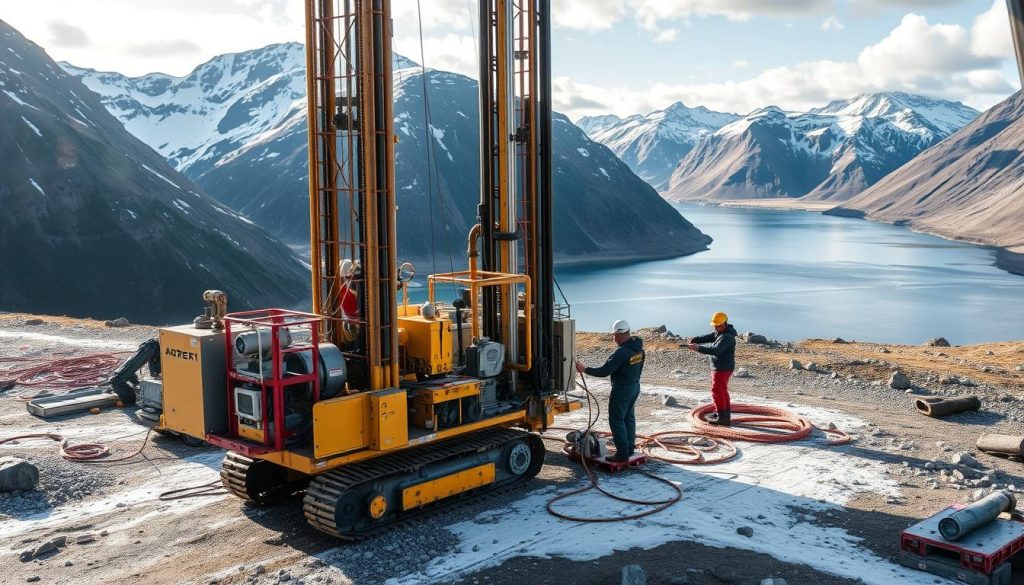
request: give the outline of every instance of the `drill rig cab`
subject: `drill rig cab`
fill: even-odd
[[[275,309],[223,315],[224,329],[183,326],[161,330],[164,406],[160,425],[229,450],[220,475],[230,492],[253,503],[265,503],[305,489],[304,516],[319,530],[344,539],[363,538],[430,507],[465,495],[529,479],[541,469],[546,451],[538,434],[557,414],[580,407],[562,396],[574,382],[574,327],[572,319],[555,313],[552,246],[550,0],[480,0],[480,164],[479,223],[467,234],[468,268],[427,277],[428,302],[411,305],[405,288],[412,267],[399,268],[397,254],[391,15],[389,0],[306,0],[306,27],[311,248],[313,312],[305,313]]]

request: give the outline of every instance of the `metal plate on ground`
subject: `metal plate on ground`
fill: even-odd
[[[939,521],[957,512],[961,508],[951,507],[906,529],[903,534],[919,538],[925,541],[932,542],[945,548],[956,548],[988,556],[995,554],[1016,540],[1024,537],[1024,523],[1015,521],[997,519],[969,533],[957,541],[949,541],[943,537],[939,531]]]
[[[84,411],[94,408],[112,407],[116,405],[119,399],[109,388],[85,388],[57,395],[36,398],[25,404],[29,413],[42,418],[47,418]]]

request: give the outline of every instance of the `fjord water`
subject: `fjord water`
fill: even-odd
[[[665,324],[678,335],[694,335],[709,331],[708,319],[714,311],[726,311],[739,331],[753,331],[781,340],[842,337],[847,340],[916,344],[940,335],[955,344],[1024,339],[1024,278],[995,268],[993,250],[920,234],[901,227],[805,212],[734,208],[679,204],[682,215],[715,239],[709,251],[681,258],[618,266],[561,268],[555,272],[580,330],[603,331],[616,319],[627,319],[635,328]]]

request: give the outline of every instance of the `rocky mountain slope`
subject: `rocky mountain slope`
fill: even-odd
[[[962,104],[896,92],[860,95],[850,100],[837,101],[805,113],[783,111],[776,107],[763,108],[721,128],[703,140],[678,163],[672,174],[666,196],[673,200],[713,200],[776,197],[804,197],[811,200],[841,201],[856,195],[974,119],[976,111]]]
[[[76,315],[119,316],[150,323],[176,322],[194,316],[201,306],[200,295],[208,287],[227,291],[231,309],[276,305],[293,306],[307,298],[308,272],[297,257],[277,239],[204,194],[200,188],[170,167],[164,158],[129,133],[77,79],[63,71],[44,51],[0,20],[0,123],[5,135],[0,144],[0,198],[5,212],[0,215],[0,309]]]
[[[1024,274],[1024,201],[1024,92],[1019,92],[994,107],[954,134],[831,213],[858,216],[884,222],[905,224],[915,229],[934,233],[947,237],[1002,247],[1011,251],[1002,255],[1003,266]]]
[[[645,115],[636,115],[623,119],[613,116],[584,117],[577,123],[592,139],[608,147],[639,176],[660,191],[667,190],[675,165],[698,144],[700,140],[741,117],[734,114],[714,112],[703,107],[689,108],[680,101],[667,108]]]
[[[215,197],[295,245],[308,241],[306,129],[302,80],[305,64],[300,45],[288,44],[214,58],[183,79],[156,75],[134,78],[64,66],[82,77],[127,128],[159,151]],[[427,73],[431,118],[429,133],[424,112],[423,72],[411,62],[400,57],[396,62],[396,116],[400,254],[413,259],[439,258],[439,263],[462,265],[466,234],[474,221],[478,192],[477,89],[474,81],[461,75],[431,70]],[[593,142],[563,116],[555,121],[556,253],[560,261],[593,261],[653,258],[685,254],[705,249],[710,240],[690,224],[602,145]]]

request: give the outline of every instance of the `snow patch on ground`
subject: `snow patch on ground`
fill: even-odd
[[[869,584],[932,584],[936,577],[897,566],[860,546],[860,539],[841,529],[816,525],[808,514],[837,510],[857,493],[899,494],[897,484],[885,476],[882,463],[859,457],[850,448],[829,446],[821,433],[794,444],[739,444],[740,457],[728,463],[709,466],[651,465],[646,468],[681,486],[685,498],[668,510],[634,521],[585,525],[558,519],[545,512],[547,500],[580,484],[544,487],[504,507],[483,512],[475,518],[448,527],[462,541],[459,551],[434,559],[422,573],[387,581],[389,585],[436,582],[496,565],[516,556],[563,557],[575,560],[590,560],[635,547],[652,548],[672,541],[692,541],[715,547],[736,547],[770,555],[780,560],[805,565],[830,573],[863,580]],[[602,475],[602,485],[609,490],[643,499],[658,499],[669,495],[667,488],[636,472],[612,476]],[[613,516],[636,511],[592,492],[559,503],[559,510],[584,517]],[[840,412],[736,396],[733,400],[789,408],[821,424],[833,423],[850,433],[866,426],[865,422]],[[668,408],[652,412],[651,419],[638,424],[638,434],[687,428],[685,408]],[[644,387],[647,394],[670,395],[694,404],[706,401],[708,393],[661,387]],[[585,410],[558,418],[558,426],[580,427],[586,424]],[[754,537],[738,535],[737,528],[751,526]],[[607,391],[607,384],[597,383],[593,389]]]
[[[38,127],[37,127],[33,124],[27,119],[23,116],[22,115],[22,119],[39,137],[43,136],[41,132]]]
[[[136,350],[139,344],[105,339],[81,338],[73,338],[55,335],[30,332],[6,331],[0,329],[0,340],[7,339],[40,341],[56,343],[84,348],[89,348],[115,350]]]
[[[176,188],[181,189],[181,187],[163,175],[146,165],[142,163],[142,167],[147,171],[161,179]]]
[[[32,108],[38,110],[38,108],[27,103],[20,99],[17,95],[12,92],[8,90],[2,90],[5,94],[18,104]]]
[[[39,191],[42,195],[46,196],[45,192],[42,188],[33,178],[29,178],[29,181],[33,187]]]

